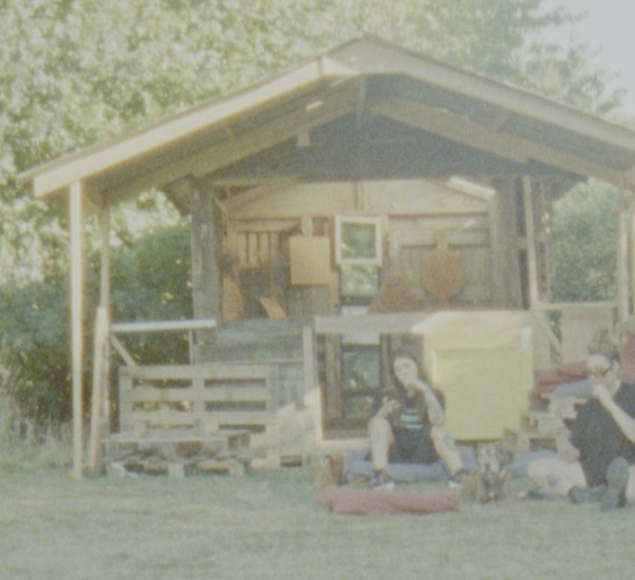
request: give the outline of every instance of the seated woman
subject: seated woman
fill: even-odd
[[[434,463],[440,459],[451,474],[451,482],[459,484],[465,474],[462,460],[453,439],[444,427],[445,415],[443,395],[434,389],[424,380],[417,360],[411,353],[399,350],[394,353],[391,362],[391,369],[395,379],[396,389],[382,391],[375,401],[369,425],[371,453],[375,474],[370,483],[371,489],[388,489],[394,487],[394,482],[388,468],[389,463]]]

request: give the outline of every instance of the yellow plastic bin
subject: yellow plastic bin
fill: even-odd
[[[527,408],[529,392],[533,385],[533,353],[531,329],[531,319],[527,312],[509,311],[480,311],[476,312],[438,312],[422,326],[420,332],[423,336],[423,356],[424,366],[433,384],[446,395],[446,426],[455,439],[466,441],[501,438],[505,428],[519,429],[522,411]]]

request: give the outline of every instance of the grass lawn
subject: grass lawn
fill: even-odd
[[[95,477],[73,482],[64,471],[23,472],[7,470],[0,472],[0,578],[4,580],[89,580],[93,579],[176,580],[200,579],[283,580],[339,579],[532,580],[629,579],[635,578],[635,507],[612,513],[600,513],[597,505],[572,506],[564,502],[532,502],[512,500],[504,504],[488,506],[463,505],[461,512],[428,516],[334,516],[317,503],[311,469],[295,468],[266,473],[251,473],[242,478],[214,477],[111,479]],[[423,491],[432,487],[408,487],[404,489]],[[526,486],[525,482],[515,481],[516,486]]]

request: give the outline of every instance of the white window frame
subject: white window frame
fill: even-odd
[[[382,238],[381,217],[375,217],[347,216],[335,215],[335,258],[336,264],[340,265],[344,264],[349,265],[372,265],[381,266],[382,262],[383,248]],[[347,224],[360,225],[372,225],[375,229],[375,256],[366,258],[350,258],[342,256],[342,230]]]

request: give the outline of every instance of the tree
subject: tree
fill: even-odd
[[[456,65],[541,92],[592,111],[606,114],[617,102],[619,95],[605,91],[605,73],[590,66],[584,45],[565,51],[538,39],[540,31],[576,21],[576,17],[561,9],[542,11],[543,0],[108,0],[0,0],[0,189],[0,285],[7,308],[19,308],[12,312],[15,335],[4,339],[2,353],[28,367],[28,361],[20,360],[19,341],[31,336],[33,348],[48,348],[37,339],[37,326],[20,326],[21,318],[26,323],[46,309],[54,347],[65,346],[63,318],[55,318],[65,295],[61,281],[66,268],[67,224],[63,206],[35,200],[15,178],[15,173],[111,137],[191,104],[243,86],[295,64],[337,44],[363,34],[373,34]],[[182,224],[181,218],[161,196],[147,195],[121,206],[114,217],[115,243],[132,252],[132,243],[158,224]],[[160,304],[170,282],[164,277],[140,276],[140,266],[123,251],[121,271],[138,270],[129,277],[135,282],[135,297],[118,297],[120,308],[144,295],[147,305]],[[58,351],[51,349],[62,381],[67,380]],[[180,247],[175,238],[165,235],[162,242]]]

